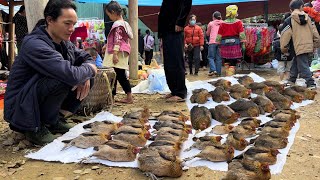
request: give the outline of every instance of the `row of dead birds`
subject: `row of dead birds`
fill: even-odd
[[[186,121],[190,118],[184,115],[180,112],[174,111],[164,111],[157,116],[155,120],[158,120],[153,127],[155,130],[152,137],[149,131],[150,127],[149,120],[150,114],[148,108],[142,108],[127,112],[123,117],[123,120],[119,123],[117,123],[107,120],[99,122],[94,122],[83,126],[84,129],[90,130],[90,132],[84,133],[71,140],[62,141],[67,145],[62,149],[65,149],[73,146],[84,149],[94,147],[95,152],[90,156],[83,159],[82,162],[85,162],[92,157],[115,162],[131,162],[136,160],[138,152],[139,169],[155,177],[157,176],[178,177],[182,175],[182,162],[178,156],[180,154],[182,143],[188,138],[188,134],[191,133],[192,125],[186,125],[185,121]],[[146,145],[147,140],[152,140],[153,142],[147,146]]]
[[[225,144],[221,144],[222,136],[211,136],[207,135],[203,137],[193,138],[195,142],[186,152],[194,148],[201,150],[200,153],[193,157],[185,159],[187,162],[195,157],[214,162],[223,162],[225,161],[229,163],[227,175],[224,179],[230,180],[235,179],[255,179],[260,180],[270,179],[271,177],[269,166],[277,163],[277,156],[279,153],[278,149],[282,149],[287,146],[289,133],[297,120],[300,117],[295,110],[277,110],[268,116],[274,119],[262,125],[261,126],[261,121],[256,118],[244,118],[238,126],[234,126],[227,124],[215,126],[210,133],[213,133],[217,135],[221,135],[228,134]],[[242,154],[234,158],[234,150],[244,151],[250,144],[254,144],[254,146],[248,149]],[[259,135],[257,138],[251,139],[249,143],[246,139],[254,136]]]
[[[194,90],[190,100],[192,103],[205,104],[210,96],[215,102],[230,101],[230,96],[237,100],[228,106],[221,104],[212,109],[208,109],[205,107],[194,106],[191,110],[191,120],[193,128],[203,130],[207,128],[211,125],[211,120],[212,118],[224,124],[231,124],[237,121],[238,117],[256,117],[260,114],[270,113],[276,110],[290,109],[292,102],[300,103],[304,100],[314,100],[315,96],[317,92],[301,86],[293,86],[285,88],[284,85],[276,81],[266,81],[259,83],[254,82],[252,78],[248,76],[243,76],[238,79],[240,84],[235,84],[231,86],[231,82],[227,80],[221,79],[209,83],[216,87],[214,91],[209,92],[205,89],[198,89]],[[257,97],[251,99],[251,92],[257,94]]]

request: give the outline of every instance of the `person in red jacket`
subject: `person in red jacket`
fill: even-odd
[[[185,48],[186,52],[187,50],[188,59],[190,74],[191,76],[193,73],[192,69],[193,63],[195,66],[195,74],[193,75],[198,75],[198,73],[200,66],[200,53],[203,49],[204,41],[204,35],[201,27],[197,25],[196,24],[196,17],[195,15],[191,15],[189,19],[189,24],[184,28],[184,32],[185,38],[184,37]]]

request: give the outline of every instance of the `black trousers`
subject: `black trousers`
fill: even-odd
[[[195,67],[195,73],[198,73],[200,66],[200,46],[196,46],[192,49],[193,50],[188,52],[188,61],[190,73],[191,75],[193,72],[193,63]]]
[[[150,65],[151,61],[151,60],[153,57],[153,49],[149,50],[151,51],[145,51],[145,65]]]
[[[171,32],[173,33],[167,33],[163,38],[163,49],[164,63],[164,67],[166,78],[166,80],[172,95],[174,96],[178,96],[182,98],[185,98],[187,94],[187,89],[185,83],[185,67],[183,53],[184,40],[183,35],[182,33],[177,33]]]
[[[116,94],[117,86],[117,82],[118,80],[122,88],[125,92],[127,95],[127,93],[131,93],[131,88],[130,83],[126,76],[126,70],[124,69],[114,68],[116,75],[116,79],[113,90],[112,94],[115,96]]]
[[[38,100],[40,111],[40,118],[42,123],[50,125],[55,125],[59,118],[59,111],[62,109],[70,112],[75,113],[79,107],[82,102],[76,98],[77,91],[71,91],[72,87],[58,80],[47,77],[43,77],[45,78],[40,79],[37,85]],[[91,88],[95,80],[91,79],[90,84]]]
[[[204,48],[201,52],[202,57],[202,61],[200,63],[200,67],[207,67],[208,65],[208,44],[206,44],[203,46]]]

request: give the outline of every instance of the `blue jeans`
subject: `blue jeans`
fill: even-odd
[[[216,71],[220,76],[221,74],[222,60],[221,58],[219,49],[218,44],[210,44],[208,50],[208,57],[210,69],[210,72]]]

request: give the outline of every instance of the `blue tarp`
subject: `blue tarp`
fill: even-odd
[[[268,0],[193,0],[193,5],[199,5],[218,4],[225,4],[232,3],[249,2],[266,1]],[[138,5],[141,6],[161,6],[162,0],[138,0]],[[111,1],[109,0],[75,0],[78,2],[98,3],[107,3]],[[120,4],[124,5],[128,5],[129,0],[117,0]]]

